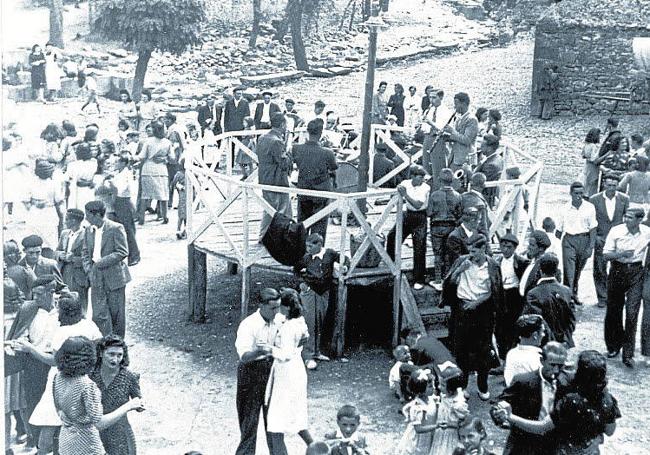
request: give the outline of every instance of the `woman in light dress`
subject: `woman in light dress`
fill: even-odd
[[[118,121],[123,120],[127,121],[130,127],[137,130],[136,126],[138,118],[137,106],[133,101],[128,91],[124,89],[119,90],[120,102],[121,100],[118,110]]]
[[[66,173],[69,190],[68,208],[75,208],[83,210],[87,202],[94,200],[94,192],[95,192],[93,179],[98,169],[97,161],[92,155],[90,147],[87,143],[82,143],[77,146],[75,154],[77,159],[69,164]]]
[[[160,122],[156,121],[151,124],[153,136],[144,140],[140,155],[141,164],[140,181],[140,195],[141,203],[139,207],[138,216],[140,225],[144,224],[145,218],[145,211],[153,199],[158,201],[159,215],[162,219],[164,224],[168,223],[167,212],[167,202],[169,197],[168,173],[166,164],[172,155],[172,144],[170,140],[165,137],[165,132],[164,127]]]
[[[138,131],[145,131],[146,126],[158,118],[159,112],[157,105],[152,99],[152,94],[150,90],[144,89],[142,92],[140,101],[137,105],[138,119]]]
[[[414,130],[420,122],[421,117],[421,113],[420,108],[421,100],[419,96],[416,96],[416,92],[417,90],[415,86],[410,86],[408,90],[410,92],[406,96],[403,104],[405,112],[405,126]]]
[[[51,100],[57,92],[61,90],[61,81],[62,71],[59,66],[58,62],[59,58],[59,50],[55,48],[52,43],[48,42],[45,47],[45,74],[46,88],[48,92],[48,96]]]
[[[63,227],[64,207],[64,193],[61,181],[54,178],[55,166],[46,160],[40,159],[36,161],[35,173],[24,197],[24,203],[26,210],[25,221],[32,231],[43,238],[43,246],[55,249],[58,243],[58,237]]]
[[[267,386],[265,400],[268,409],[267,416],[267,432],[275,434],[276,438],[283,440],[283,435],[287,433],[297,433],[308,446],[313,441],[308,429],[307,386],[307,373],[301,356],[302,346],[309,335],[306,323],[302,313],[302,306],[298,293],[291,289],[283,289],[280,312],[285,316],[286,320],[279,329],[272,351],[274,360]]]
[[[599,128],[593,128],[587,133],[582,151],[582,157],[585,161],[582,177],[586,196],[590,197],[598,192],[599,168],[595,162],[599,157],[599,150],[600,134],[601,132]]]

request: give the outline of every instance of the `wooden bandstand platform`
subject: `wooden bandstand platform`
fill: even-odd
[[[337,277],[338,283],[337,302],[332,351],[338,355],[342,355],[344,348],[348,285],[369,285],[382,280],[393,279],[393,342],[398,343],[398,334],[401,326],[425,328],[406,276],[413,268],[413,251],[410,243],[395,242],[394,261],[386,249],[384,240],[390,230],[395,227],[397,239],[401,237],[402,223],[402,199],[395,189],[376,188],[392,175],[373,183],[371,170],[369,190],[365,192],[328,192],[269,186],[258,184],[256,171],[245,180],[233,173],[233,156],[241,151],[257,162],[257,156],[240,140],[246,135],[260,136],[266,131],[227,132],[219,136],[222,167],[217,169],[217,159],[208,165],[204,157],[194,156],[186,161],[189,300],[192,319],[198,323],[205,318],[207,279],[207,256],[213,256],[238,265],[242,274],[241,303],[241,318],[247,317],[249,310],[251,275],[256,268],[291,274],[291,268],[275,261],[260,242],[260,224],[264,211],[272,216],[276,211],[262,198],[262,191],[282,192],[291,196],[294,217],[298,195],[328,198],[328,205],[302,223],[308,228],[318,221],[337,213],[340,224],[329,221],[325,246],[340,252],[342,262],[346,256],[351,261],[348,270]],[[389,139],[390,127],[373,126],[372,143],[382,139],[405,160],[393,173],[397,173],[409,166],[414,157],[408,157]],[[541,165],[517,181],[509,181],[502,184],[520,188],[534,178],[538,188]],[[369,268],[359,267],[371,248],[382,258],[378,266]],[[507,210],[500,204],[491,215],[495,231],[499,215],[503,217]],[[433,255],[429,246],[427,252],[427,269],[433,269]],[[511,191],[508,198],[511,204],[516,199],[517,191]],[[353,245],[352,237],[360,240]]]

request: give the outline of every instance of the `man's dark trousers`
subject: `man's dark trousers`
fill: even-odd
[[[446,240],[449,235],[456,227],[454,223],[449,222],[431,221],[430,226],[430,234],[432,246],[432,251],[434,255],[434,272],[435,280],[441,281],[446,275],[451,265],[446,263]]]
[[[589,247],[590,237],[588,233],[573,235],[565,234],[562,241],[563,267],[563,283],[571,289],[576,299],[578,295],[578,284],[581,273],[585,266],[591,254]]]
[[[298,198],[298,221],[302,222],[328,205],[329,200],[325,198],[317,198],[299,195]],[[319,220],[309,228],[307,229],[308,233],[319,233],[325,242],[329,218],[329,214],[323,218]]]
[[[593,276],[598,302],[602,307],[607,303],[607,262],[603,256],[603,245],[599,245],[597,244],[594,249],[593,264]]]
[[[412,234],[413,243],[414,279],[415,283],[424,283],[426,271],[426,245],[427,223],[426,211],[404,211],[403,216],[402,243],[406,237]],[[394,260],[396,231],[394,227],[390,232],[387,239],[387,250],[390,257]]]
[[[634,355],[635,340],[643,287],[643,268],[641,262],[626,264],[616,261],[612,261],[608,282],[608,297],[604,328],[605,340],[608,352],[615,352],[623,348],[623,359],[631,359]],[[623,325],[623,308],[626,312],[625,325]]]

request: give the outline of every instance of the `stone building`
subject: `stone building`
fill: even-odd
[[[555,74],[552,101],[556,115],[631,114],[648,113],[649,104],[612,99],[629,97],[630,88],[635,84],[635,53],[633,49],[633,40],[637,53],[640,48],[639,43],[649,41],[637,39],[650,36],[650,0],[565,0],[551,6],[539,20],[536,27],[532,85],[531,116],[540,116],[544,97],[540,100],[540,92],[548,82],[548,73]]]

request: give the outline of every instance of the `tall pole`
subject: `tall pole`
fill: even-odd
[[[376,21],[378,10],[373,10],[373,17],[368,21],[369,35],[368,61],[364,97],[364,105],[362,123],[362,129],[360,149],[359,168],[359,177],[357,191],[362,192],[367,190],[369,166],[370,133],[372,106],[374,87],[377,48],[378,24],[372,24],[374,18]],[[360,207],[365,214],[365,200],[360,199],[359,203],[364,205]]]

